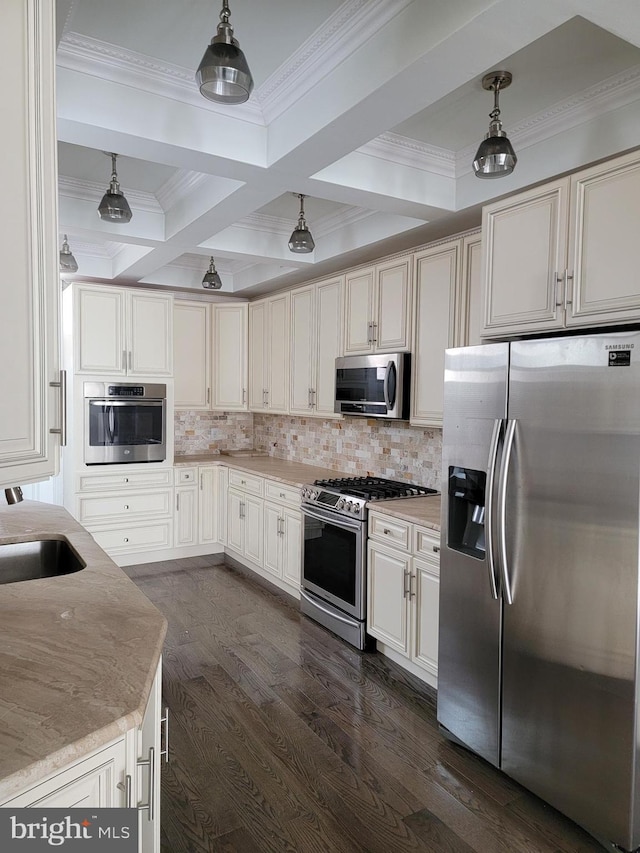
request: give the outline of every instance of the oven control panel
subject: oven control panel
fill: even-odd
[[[329,490],[315,486],[306,486],[301,489],[302,502],[308,505],[312,505],[326,508],[338,514],[343,515],[362,520],[366,517],[366,500],[358,497],[344,495],[337,491]]]

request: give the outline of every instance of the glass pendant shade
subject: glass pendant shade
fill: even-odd
[[[229,22],[229,4],[224,0],[217,32],[205,52],[196,74],[196,79],[201,93],[206,99],[225,104],[239,104],[247,101],[253,88],[253,79],[246,58],[233,34],[233,30]]]
[[[299,194],[300,204],[300,210],[298,222],[296,227],[293,231],[289,240],[288,246],[291,252],[296,253],[311,253],[315,247],[315,243],[304,217],[304,195]]]
[[[202,287],[209,289],[220,289],[222,286],[222,282],[218,273],[216,270],[213,257],[211,257],[209,268],[205,274],[202,281]]]
[[[482,81],[483,89],[494,91],[494,107],[490,115],[490,122],[489,131],[477,150],[473,163],[474,174],[481,178],[493,178],[506,176],[512,173],[517,162],[517,157],[500,121],[499,92],[510,85],[512,81],[512,73],[505,71],[496,71],[486,75]]]
[[[59,254],[59,264],[60,272],[73,273],[77,272],[78,268],[77,262],[70,249],[68,242],[67,236],[65,233],[62,247]]]
[[[116,166],[116,154],[111,153],[106,156],[111,156],[112,162],[112,172],[109,188],[103,197],[98,207],[98,212],[102,220],[119,223],[128,223],[132,217],[132,212],[128,203],[121,191],[117,177]]]

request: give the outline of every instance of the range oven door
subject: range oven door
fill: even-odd
[[[139,399],[126,400],[85,398],[85,437],[84,460],[86,464],[107,464],[164,461],[166,457],[166,407],[165,400]]]
[[[366,526],[364,522],[340,516],[316,506],[311,507],[303,505],[304,538],[302,588],[362,622],[365,617],[365,561],[366,552],[364,545]]]

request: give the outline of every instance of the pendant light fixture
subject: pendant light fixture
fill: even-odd
[[[202,286],[207,289],[220,289],[222,286],[222,281],[215,267],[214,258],[211,256],[209,267],[202,280]]]
[[[76,260],[69,247],[67,235],[65,233],[62,246],[59,255],[59,268],[61,273],[75,273],[78,269],[78,265]]]
[[[298,253],[309,253],[313,251],[315,247],[315,243],[306,223],[304,215],[304,199],[306,196],[302,194],[297,194],[300,201],[300,209],[297,226],[292,233],[288,245],[291,252]]]
[[[491,120],[488,133],[480,145],[473,161],[473,168],[476,175],[481,178],[493,178],[505,176],[512,173],[518,159],[506,134],[502,129],[502,124],[500,120],[499,97],[499,92],[509,86],[512,81],[512,74],[507,71],[494,71],[484,76],[482,80],[483,88],[494,92],[494,107],[490,115]]]
[[[112,170],[110,184],[98,207],[98,212],[102,220],[119,223],[128,223],[132,217],[132,213],[129,204],[121,191],[117,176],[116,165],[117,154],[108,152],[104,152],[107,156],[111,157],[112,165]]]
[[[217,32],[205,52],[196,74],[196,79],[202,95],[209,100],[225,104],[239,104],[247,101],[254,85],[247,61],[234,36],[232,27],[229,21],[230,11],[227,0],[223,0]]]

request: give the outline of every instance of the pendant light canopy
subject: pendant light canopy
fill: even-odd
[[[483,88],[494,92],[494,108],[490,114],[491,121],[488,133],[480,145],[473,161],[473,166],[476,176],[483,178],[493,178],[505,176],[512,173],[518,159],[506,134],[502,129],[502,124],[500,120],[499,97],[499,92],[509,86],[512,81],[512,74],[507,71],[495,71],[485,75],[482,81]]]
[[[116,165],[116,160],[118,155],[114,153],[104,152],[107,156],[111,157],[112,165],[112,170],[109,188],[103,197],[99,205],[98,210],[101,219],[112,222],[121,223],[128,223],[132,217],[132,213],[129,204],[121,191],[117,176]]]
[[[306,223],[304,216],[304,201],[305,195],[297,194],[300,201],[300,209],[298,221],[296,228],[292,232],[288,245],[291,252],[298,253],[309,253],[313,251],[315,247],[315,243]]]
[[[70,249],[68,242],[67,236],[65,233],[62,247],[59,254],[59,266],[60,272],[67,273],[75,273],[78,269],[78,265],[76,260]]]
[[[229,21],[230,11],[227,0],[223,0],[222,8],[216,34],[207,48],[196,73],[196,79],[202,95],[209,100],[225,104],[239,104],[248,100],[254,84],[246,59],[235,38]]]
[[[222,281],[215,267],[214,258],[211,256],[209,267],[202,280],[202,286],[207,289],[220,289],[222,286]]]

